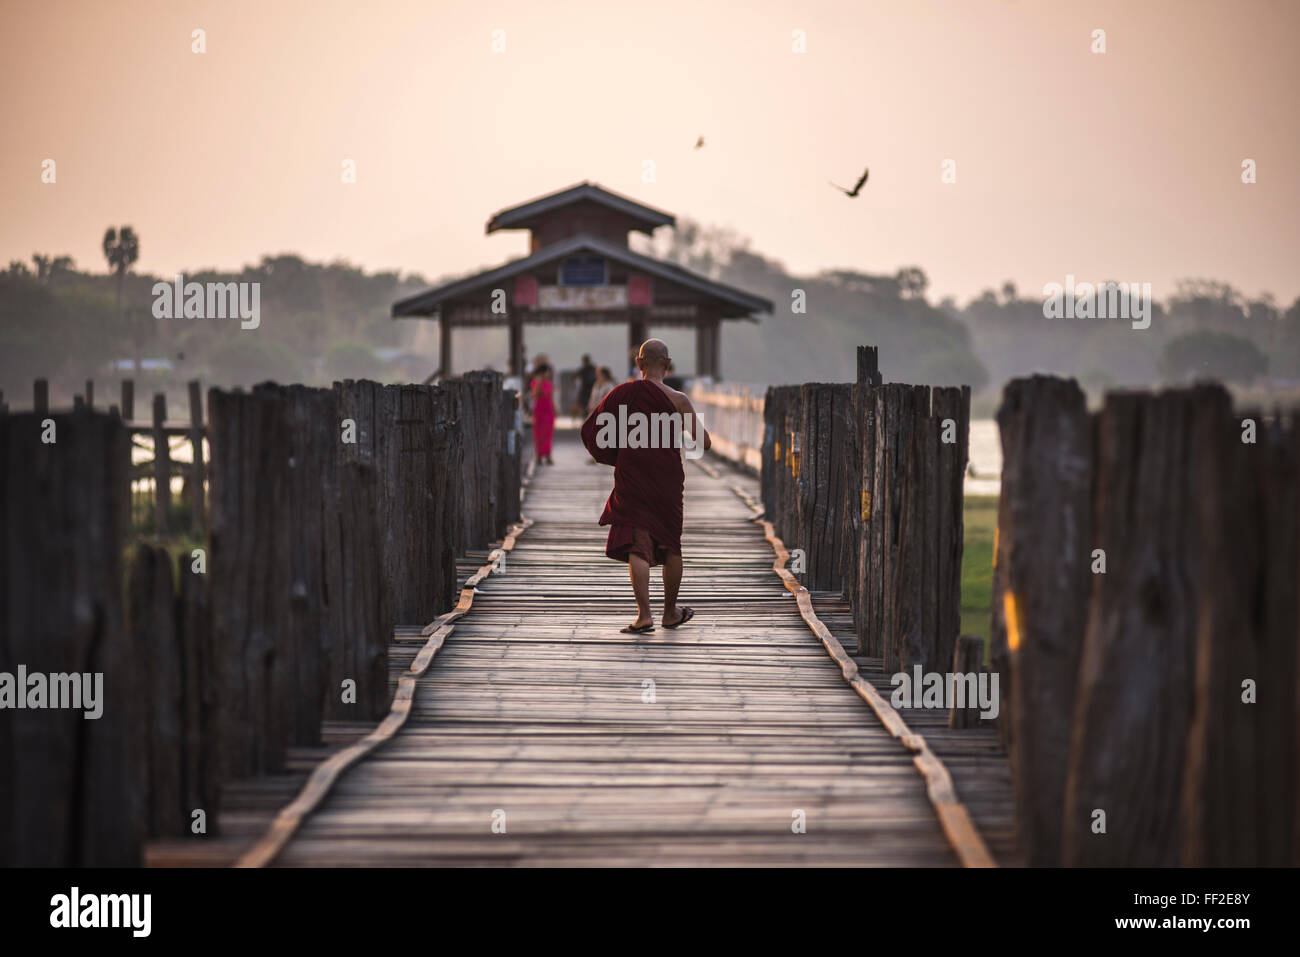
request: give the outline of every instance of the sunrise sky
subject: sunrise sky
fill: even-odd
[[[106,269],[98,244],[107,225],[132,224],[143,240],[137,270],[161,274],[204,267],[236,268],[276,251],[435,276],[497,264],[524,252],[523,234],[483,235],[487,216],[499,208],[587,179],[683,217],[732,228],[796,273],[839,267],[879,272],[917,263],[930,275],[932,299],[951,294],[963,301],[1010,278],[1028,293],[1066,276],[1151,283],[1158,299],[1181,277],[1225,279],[1252,296],[1270,290],[1284,306],[1300,294],[1300,3],[1283,0],[1123,0],[1116,2],[981,0],[612,2],[608,0],[368,2],[4,0],[0,5],[3,146],[0,151],[0,262],[70,252],[81,268]],[[866,164],[872,175],[860,198],[849,201],[827,182],[851,184]],[[1093,29],[1105,29],[1107,53],[1090,53]],[[194,29],[206,30],[207,53],[190,52]],[[1258,183],[1240,182],[1246,158],[1256,160]],[[955,160],[957,183],[940,182],[943,160]],[[57,183],[40,182],[45,159],[56,160]],[[342,163],[356,163],[357,183],[341,183]],[[805,31],[807,53],[791,52],[794,30]],[[645,160],[654,161],[656,182],[643,182]],[[505,52],[491,50],[497,29],[504,31]]]

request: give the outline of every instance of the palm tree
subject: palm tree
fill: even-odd
[[[109,227],[104,236],[102,247],[111,271],[115,271],[117,278],[117,307],[120,323],[122,319],[122,295],[125,276],[139,256],[139,241],[131,226],[124,226],[119,230]],[[134,361],[134,372],[138,376],[140,369],[138,342]]]
[[[928,285],[928,278],[922,269],[914,266],[901,268],[895,277],[899,294],[904,298],[916,298],[923,297]]]
[[[47,255],[33,254],[32,258],[36,268],[36,276],[39,283],[50,284],[59,276],[72,270],[74,262],[70,256],[64,255],[53,257]]]

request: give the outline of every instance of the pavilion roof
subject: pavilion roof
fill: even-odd
[[[594,183],[585,182],[499,211],[492,216],[486,227],[487,234],[502,229],[529,228],[540,218],[565,206],[585,201],[598,203],[624,215],[634,222],[631,228],[647,233],[660,226],[676,224],[674,216],[612,192]]]
[[[393,318],[434,315],[443,304],[462,299],[484,288],[581,251],[591,251],[635,269],[714,299],[723,307],[722,318],[750,317],[755,312],[771,313],[774,307],[771,301],[699,275],[678,265],[652,258],[587,234],[580,234],[544,247],[532,254],[471,276],[452,281],[394,303],[391,312]]]

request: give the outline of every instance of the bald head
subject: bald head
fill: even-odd
[[[651,338],[642,343],[637,358],[637,365],[645,373],[657,372],[661,373],[666,372],[671,362],[667,345],[663,340]]]

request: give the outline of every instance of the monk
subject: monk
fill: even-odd
[[[596,462],[614,466],[615,484],[598,524],[610,526],[605,555],[627,564],[638,611],[637,620],[620,631],[637,635],[655,630],[649,600],[649,569],[662,564],[664,602],[661,624],[672,629],[692,620],[694,609],[676,605],[682,576],[681,536],[683,513],[684,474],[681,448],[658,442],[658,447],[646,447],[645,441],[621,436],[611,448],[609,423],[614,420],[635,422],[637,415],[660,423],[668,413],[680,427],[680,443],[689,448],[702,442],[705,450],[711,447],[711,438],[699,423],[689,398],[662,381],[671,364],[666,342],[651,338],[641,345],[634,362],[643,377],[618,385],[609,392],[584,423],[581,438]]]

